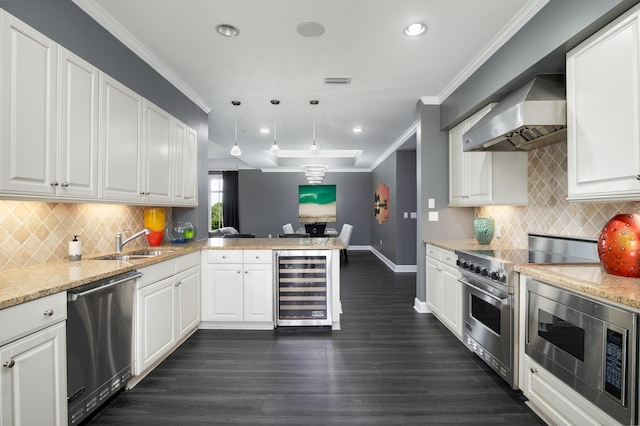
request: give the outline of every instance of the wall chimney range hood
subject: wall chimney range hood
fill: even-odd
[[[535,77],[506,96],[484,117],[463,135],[463,151],[528,151],[566,140],[566,100],[565,75],[543,74]]]

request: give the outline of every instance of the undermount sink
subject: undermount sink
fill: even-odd
[[[162,255],[167,254],[173,253],[173,250],[158,250],[144,249],[125,254],[115,254],[103,256],[96,258],[98,260],[117,260],[121,261],[134,260],[138,260],[152,258]]]

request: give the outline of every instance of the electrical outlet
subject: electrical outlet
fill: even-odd
[[[381,238],[380,243],[380,245],[383,245],[383,241]]]
[[[502,237],[502,230],[500,225],[496,224],[495,231],[495,235],[498,239]]]

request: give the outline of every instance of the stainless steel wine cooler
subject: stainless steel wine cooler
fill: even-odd
[[[331,292],[331,264],[332,260],[331,251],[310,251],[293,250],[289,251],[279,251],[275,253],[277,301],[277,326],[315,326],[332,325]]]

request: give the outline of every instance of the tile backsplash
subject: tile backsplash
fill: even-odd
[[[8,269],[64,259],[68,259],[68,241],[72,240],[74,235],[79,235],[79,239],[82,243],[82,256],[114,251],[116,233],[121,232],[125,238],[144,228],[143,214],[146,207],[105,204],[54,203],[0,200],[0,270]],[[149,243],[142,237],[129,243],[128,247],[146,247]],[[166,208],[165,213],[165,223],[171,223],[171,208]]]
[[[604,203],[580,203],[567,201],[567,145],[565,141],[529,152],[528,206],[524,207],[476,207],[475,216],[494,216],[496,225],[501,228],[502,237],[493,241],[520,247],[527,247],[527,232],[536,233],[597,238],[602,228],[609,219],[620,213],[640,213],[640,202]]]

